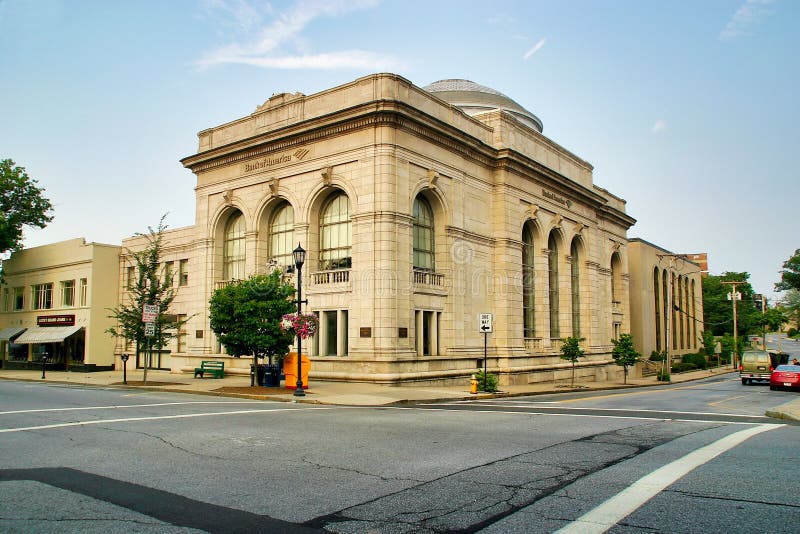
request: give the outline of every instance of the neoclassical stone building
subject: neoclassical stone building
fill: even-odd
[[[397,383],[462,380],[484,362],[484,335],[479,330],[478,314],[493,313],[493,332],[487,336],[488,368],[501,375],[501,383],[554,379],[570,365],[558,358],[563,337],[581,336],[586,353],[578,369],[584,380],[618,371],[610,362],[611,339],[630,329],[627,231],[636,221],[625,213],[625,201],[592,183],[592,166],[542,134],[542,121],[505,95],[466,80],[444,80],[422,88],[394,74],[376,74],[309,96],[297,93],[274,95],[250,115],[200,132],[198,151],[181,162],[196,175],[196,225],[167,232],[167,259],[187,272],[173,311],[191,317],[181,345],[171,351],[169,369],[192,369],[200,359],[225,358],[209,327],[207,302],[215,288],[279,265],[292,277],[291,252],[299,243],[309,252],[302,272],[307,308],[320,314],[321,328],[310,347],[313,378]],[[121,298],[125,298],[126,256],[121,258]],[[137,248],[137,238],[123,242],[125,248]]]

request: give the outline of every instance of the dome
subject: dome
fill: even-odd
[[[443,100],[461,109],[470,116],[499,109],[509,112],[526,125],[541,133],[543,129],[543,125],[540,119],[507,96],[498,91],[468,80],[458,79],[448,79],[434,82],[423,89],[434,94]]]

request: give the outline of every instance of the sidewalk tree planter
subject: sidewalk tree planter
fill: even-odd
[[[269,363],[273,364],[273,358],[282,359],[288,352],[294,335],[281,328],[281,319],[295,307],[291,299],[295,293],[295,288],[283,280],[281,272],[276,270],[272,274],[255,276],[245,280],[235,282],[215,291],[210,299],[210,327],[229,354],[235,357],[253,355],[253,366],[258,365],[258,358],[268,358]],[[255,376],[251,374],[251,385],[254,385]]]
[[[585,352],[580,348],[580,343],[584,338],[568,337],[563,340],[561,351],[561,359],[567,360],[572,363],[572,370],[571,387],[574,387],[575,377],[575,364],[579,358],[583,356]]]
[[[634,347],[633,338],[631,334],[622,334],[619,340],[611,339],[614,346],[612,352],[612,356],[616,364],[623,367],[624,373],[624,384],[627,384],[628,368],[636,364],[641,359],[641,354],[636,351]]]

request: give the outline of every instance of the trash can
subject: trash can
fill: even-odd
[[[263,385],[267,387],[280,387],[280,367],[276,364],[267,364],[263,365],[264,369],[264,373],[263,377],[264,383]]]
[[[256,376],[256,384],[259,386],[265,386],[265,379],[266,369],[267,365],[263,364],[259,364],[255,366]],[[253,366],[251,363],[251,373]]]

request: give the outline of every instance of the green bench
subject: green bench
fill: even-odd
[[[201,367],[194,369],[194,378],[198,377],[203,378],[205,373],[211,374],[214,378],[223,378],[224,374],[224,362],[216,361],[201,361]]]

